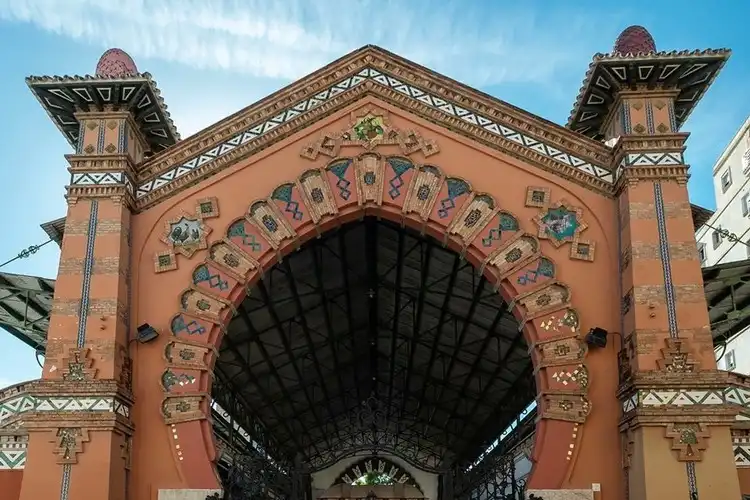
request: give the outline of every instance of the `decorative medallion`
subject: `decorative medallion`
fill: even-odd
[[[527,187],[527,192],[525,205],[528,207],[542,208],[546,208],[549,204],[550,200],[550,189],[542,187],[532,187]]]
[[[218,199],[213,197],[196,200],[195,215],[183,212],[166,222],[161,241],[168,246],[168,250],[157,252],[154,257],[155,272],[159,273],[176,269],[178,265],[176,255],[180,254],[187,258],[191,258],[197,251],[207,249],[207,237],[211,232],[211,228],[204,223],[205,219],[219,217]]]
[[[580,234],[587,226],[582,220],[582,213],[581,209],[568,205],[565,201],[556,203],[533,218],[534,222],[539,226],[538,235],[539,239],[548,239],[555,247],[559,247],[565,243],[577,240]]]
[[[699,370],[699,363],[693,357],[688,346],[688,340],[677,338],[665,338],[666,348],[661,348],[661,358],[657,360],[657,364],[660,370],[675,373],[692,373]]]
[[[93,366],[94,361],[90,357],[90,349],[86,348],[82,349],[70,349],[68,356],[64,361],[65,368],[62,373],[63,379],[67,381],[77,381],[92,380],[95,378],[97,371]]]
[[[59,428],[56,432],[53,442],[55,445],[54,453],[58,456],[57,464],[73,464],[77,463],[78,455],[84,451],[83,447],[83,443],[88,442],[89,438],[88,431],[81,428]]]
[[[527,188],[525,206],[539,208],[541,212],[532,219],[538,227],[538,238],[548,240],[557,248],[567,243],[571,243],[570,258],[576,260],[593,261],[595,254],[595,243],[581,239],[581,234],[588,226],[582,219],[583,210],[563,200],[550,204],[550,192],[549,188],[531,186]]]
[[[315,141],[305,146],[299,154],[304,158],[315,161],[320,154],[333,158],[339,155],[341,148],[354,146],[363,148],[370,151],[381,145],[394,145],[399,146],[401,153],[407,156],[419,151],[426,158],[439,152],[438,144],[433,140],[426,139],[414,130],[401,130],[394,128],[390,125],[388,112],[374,106],[367,106],[351,114],[349,124],[344,130],[332,133],[328,131]]]
[[[672,450],[678,451],[678,460],[686,462],[692,462],[701,461],[703,457],[703,452],[707,449],[710,432],[707,424],[698,424],[680,423],[678,424],[668,424],[666,430],[666,437],[672,440]]]

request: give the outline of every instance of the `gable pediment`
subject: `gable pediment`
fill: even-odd
[[[481,143],[604,193],[611,192],[615,174],[610,170],[611,150],[605,145],[483,94],[376,47],[368,46],[354,52],[232,116],[173,146],[139,166],[134,188],[137,207],[142,210],[179,190],[291,135],[368,95],[373,95],[387,103]]]

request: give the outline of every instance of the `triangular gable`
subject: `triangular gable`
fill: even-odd
[[[374,46],[366,46],[166,150],[140,167],[135,193],[139,208],[150,206],[186,184],[215,173],[237,159],[246,157],[334,112],[367,94],[372,94],[393,105],[509,154],[522,157],[528,162],[604,192],[609,192],[614,181],[613,172],[609,169],[611,150],[603,144],[526,112]]]

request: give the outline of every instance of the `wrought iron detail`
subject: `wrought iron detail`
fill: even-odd
[[[300,489],[295,483],[299,478],[299,471],[283,471],[280,467],[259,454],[252,453],[247,455],[240,455],[233,457],[232,464],[225,473],[224,484],[224,495],[223,500],[263,500],[267,499],[282,500],[302,500],[298,494]]]
[[[486,458],[479,466],[465,472],[456,472],[453,481],[454,500],[526,500],[525,491],[526,477],[518,477],[516,469],[516,454],[498,454]],[[529,500],[541,500],[537,499],[529,498]]]

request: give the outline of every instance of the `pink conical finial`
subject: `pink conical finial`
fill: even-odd
[[[653,53],[657,51],[654,40],[650,33],[642,26],[635,25],[627,28],[620,34],[616,40],[614,47],[614,53],[624,54]]]
[[[111,48],[102,55],[96,67],[96,76],[112,78],[121,77],[131,75],[138,73],[137,68],[133,60],[127,53],[120,49],[116,48]]]

